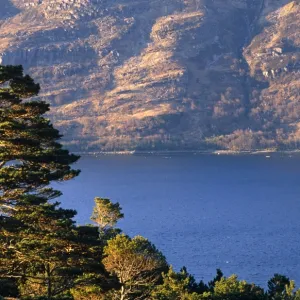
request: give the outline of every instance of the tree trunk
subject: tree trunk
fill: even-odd
[[[126,293],[125,290],[124,286],[122,285],[121,289],[120,300],[125,300]]]

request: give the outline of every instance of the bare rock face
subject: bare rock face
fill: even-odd
[[[186,149],[221,148],[239,150],[274,147],[297,148],[300,137],[300,75],[299,71],[300,43],[300,1],[276,0],[104,0],[0,0],[1,7],[0,16],[0,64],[21,64],[42,86],[41,98],[50,102],[52,106],[50,117],[65,135],[65,141],[69,147],[83,151],[149,149]]]
[[[251,118],[256,127],[265,132],[275,132],[273,138],[279,143],[289,144],[298,147],[300,132],[300,23],[300,6],[299,1],[287,1],[283,0],[277,1],[269,1],[263,9],[257,25],[259,32],[252,40],[250,44],[244,51],[244,55],[249,66],[251,76],[261,82],[266,82],[266,88],[256,91],[256,95],[252,99]]]

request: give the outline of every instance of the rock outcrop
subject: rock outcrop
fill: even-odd
[[[50,117],[65,135],[65,143],[70,147],[83,151],[149,149],[186,149],[221,148],[239,150],[276,147],[287,148],[298,148],[300,140],[300,1],[275,0],[101,0],[0,0],[0,64],[21,64],[42,86],[41,98],[50,102],[52,106]]]

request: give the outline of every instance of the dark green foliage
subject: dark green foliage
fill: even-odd
[[[182,270],[178,273],[175,272],[171,266],[168,272],[163,274],[163,284],[159,285],[154,288],[151,295],[151,299],[156,300],[167,300],[196,299],[200,293],[197,293],[197,285],[194,278],[187,272],[186,268],[182,268]]]
[[[23,201],[24,194],[38,196],[42,203],[44,199],[53,199],[61,194],[47,187],[51,181],[61,181],[73,178],[79,174],[79,170],[72,170],[70,165],[78,160],[78,156],[72,155],[57,142],[61,137],[58,130],[54,129],[50,121],[42,116],[49,110],[49,105],[42,101],[26,100],[23,99],[37,95],[40,88],[38,84],[34,84],[33,80],[28,76],[23,76],[23,71],[21,66],[14,67],[10,66],[4,67],[0,67],[0,96],[0,202],[2,211],[9,214],[18,201]]]
[[[216,283],[220,281],[223,277],[223,274],[221,270],[219,269],[217,269],[216,273],[217,271],[217,273],[213,280],[208,283],[208,287],[210,291],[213,291]]]
[[[180,273],[183,277],[188,279],[188,283],[187,288],[189,292],[201,294],[204,292],[206,292],[208,289],[207,285],[202,281],[201,280],[199,284],[198,285],[194,277],[190,274],[188,272],[186,267],[182,267],[182,268],[180,271]]]
[[[66,294],[64,295],[60,295],[57,297],[52,297],[52,300],[73,300],[75,299],[71,296],[73,295]],[[39,296],[35,297],[22,297],[22,300],[48,300],[48,298],[44,296]]]
[[[26,98],[38,95],[40,87],[28,76],[23,76],[23,70],[21,66],[0,66],[0,73],[0,242],[0,278],[14,282],[18,280],[20,294],[32,297],[44,296],[50,299],[63,293],[73,287],[94,278],[83,274],[95,274],[104,281],[103,277],[105,273],[101,263],[102,255],[102,250],[97,227],[76,227],[73,220],[76,211],[63,209],[54,200],[62,194],[48,186],[53,181],[63,181],[71,179],[79,174],[79,170],[73,170],[70,165],[78,160],[78,156],[69,154],[68,150],[63,149],[58,141],[62,136],[43,115],[49,110],[49,105],[44,102]]]
[[[118,220],[124,217],[119,203],[112,203],[109,199],[95,198],[95,207],[91,219],[99,226],[77,226],[73,220],[77,211],[60,208],[60,203],[54,200],[62,194],[48,186],[54,181],[66,181],[77,176],[80,171],[71,169],[71,165],[80,157],[70,154],[59,142],[61,135],[43,115],[49,110],[49,104],[32,98],[38,95],[40,88],[28,75],[23,76],[23,68],[19,66],[0,66],[0,297],[20,297],[24,300],[106,300],[118,299],[126,300],[141,299],[166,300],[300,300],[300,290],[295,292],[295,283],[285,276],[277,274],[269,280],[267,292],[255,285],[239,280],[236,275],[224,277],[222,271],[218,269],[215,278],[206,285],[202,280],[198,284],[184,266],[178,273],[169,267],[162,253],[148,240],[139,236],[131,238],[121,233],[120,229],[115,228]]]
[[[287,289],[290,285],[290,283],[291,283],[289,278],[283,275],[278,274],[274,274],[274,275],[268,282],[268,293],[269,299],[275,300],[288,299],[288,293]]]
[[[295,291],[295,284],[286,277],[285,276],[276,274],[268,283],[269,289],[266,293],[264,289],[254,284],[250,284],[243,280],[239,280],[235,274],[228,277],[224,277],[221,271],[217,269],[217,275],[207,286],[202,281],[198,284],[196,284],[193,277],[183,268],[178,274],[171,268],[167,273],[163,274],[163,283],[155,287],[152,292],[152,299],[155,300],[237,300],[300,300],[300,290]]]
[[[16,297],[19,295],[18,288],[18,284],[17,280],[7,279],[0,279],[0,295],[7,297]],[[1,300],[1,296],[0,298]]]
[[[237,300],[241,299],[248,300],[262,300],[267,299],[263,289],[253,284],[250,284],[245,281],[239,281],[236,275],[233,275],[227,278],[223,277],[215,283],[215,286],[212,295],[212,299],[217,300]]]

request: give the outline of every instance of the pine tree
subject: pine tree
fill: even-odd
[[[91,218],[91,220],[97,224],[99,228],[99,235],[101,240],[104,245],[107,240],[112,238],[116,236],[117,234],[121,233],[121,230],[115,227],[117,223],[120,219],[124,218],[124,214],[122,213],[122,209],[119,203],[112,203],[109,199],[96,197],[94,200],[95,204]]]
[[[28,75],[24,76],[22,66],[0,66],[0,278],[18,280],[21,294],[29,296],[45,296],[49,299],[66,291],[75,286],[89,280],[96,280],[100,286],[105,280],[105,276],[101,263],[102,248],[97,227],[88,226],[76,227],[73,220],[76,211],[63,209],[54,199],[60,196],[60,192],[48,186],[51,182],[68,180],[77,176],[80,171],[71,169],[71,164],[76,162],[80,158],[66,151],[59,142],[61,136],[44,115],[49,109],[49,104],[31,97],[38,96],[40,88]]]
[[[69,154],[68,150],[63,149],[61,144],[57,142],[61,137],[58,130],[54,129],[50,121],[43,116],[49,109],[49,105],[42,101],[34,100],[23,100],[37,95],[40,89],[39,85],[34,83],[33,79],[27,75],[23,77],[23,70],[21,66],[14,67],[12,66],[0,66],[0,202],[2,212],[9,215],[23,199],[25,195],[35,196],[40,200],[45,198],[50,199],[56,198],[61,193],[47,187],[53,181],[61,181],[70,179],[78,175],[80,171],[71,169],[70,165],[80,159],[75,155]]]
[[[185,300],[200,299],[197,293],[193,291],[195,285],[195,279],[187,271],[185,267],[178,273],[174,271],[172,267],[170,267],[167,273],[162,274],[163,279],[163,283],[161,285],[157,285],[153,290],[151,294],[151,300],[179,300],[183,299]]]

